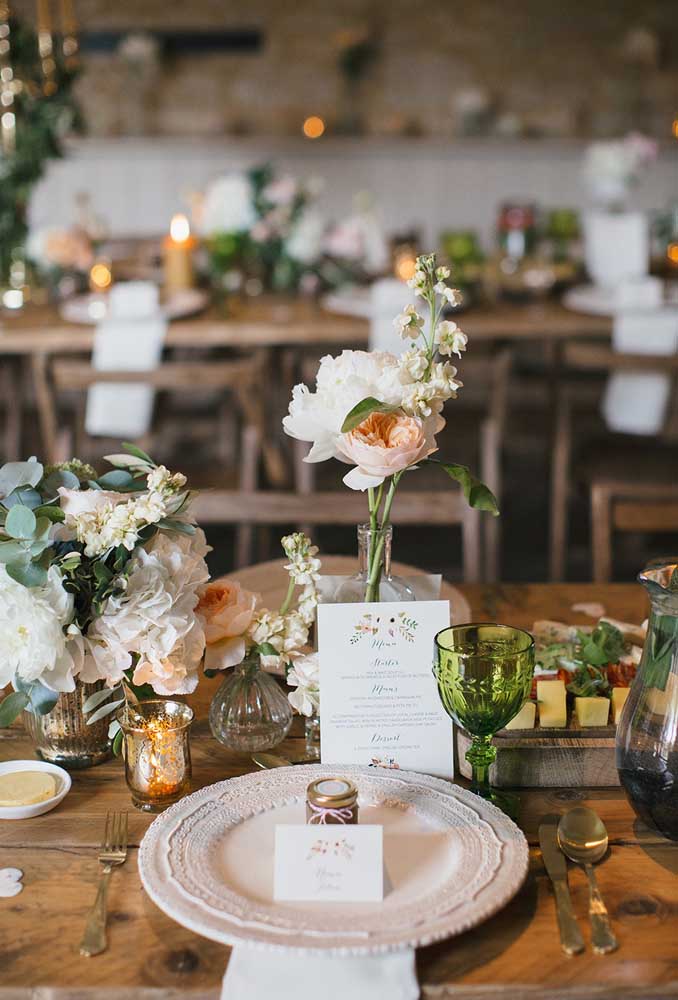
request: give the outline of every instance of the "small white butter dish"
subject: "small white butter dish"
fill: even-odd
[[[56,794],[45,800],[28,805],[6,806],[0,806],[0,820],[16,820],[33,818],[54,809],[63,799],[71,788],[71,778],[66,770],[54,764],[37,760],[14,760],[0,763],[0,775],[22,771],[43,772],[49,773],[54,779],[56,787]]]

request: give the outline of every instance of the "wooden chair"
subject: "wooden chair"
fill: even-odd
[[[610,487],[627,486],[632,498],[636,487],[642,500],[650,498],[654,488],[662,493],[668,479],[675,478],[672,471],[678,430],[678,414],[675,409],[676,397],[675,391],[662,433],[654,438],[604,431],[597,457],[592,456],[589,462],[591,469],[581,471],[589,486],[592,520],[595,579],[606,579],[610,571],[610,560],[604,556],[604,546],[599,539],[608,531],[603,513]],[[563,378],[557,387],[555,433],[551,473],[550,562],[550,578],[555,581],[564,580],[568,534],[567,525],[568,501],[571,493],[576,444],[574,428],[577,387]],[[678,356],[619,354],[604,344],[577,342],[564,345],[563,358],[568,373],[609,375],[614,372],[653,372],[678,377]],[[601,422],[597,421],[597,431],[600,437]],[[589,443],[595,431],[589,428]]]
[[[346,489],[342,491],[326,491],[304,494],[290,492],[270,491],[245,492],[211,490],[198,495],[192,507],[200,524],[274,525],[351,525],[364,521],[367,512],[364,494]],[[465,582],[477,582],[480,575],[480,513],[469,508],[460,491],[449,489],[445,491],[401,491],[393,508],[392,522],[397,525],[433,525],[443,527],[460,526],[462,535],[462,559]],[[238,551],[235,556],[238,566],[246,564],[245,553]]]
[[[245,492],[256,490],[259,484],[259,464],[262,459],[271,482],[278,487],[286,482],[286,472],[281,453],[270,441],[265,428],[266,416],[261,389],[266,358],[265,352],[258,352],[249,357],[222,361],[169,361],[148,372],[98,371],[86,360],[37,357],[33,359],[33,375],[45,452],[50,462],[64,461],[75,454],[83,456],[82,444],[88,437],[84,432],[86,391],[94,384],[128,383],[148,385],[160,392],[175,394],[216,393],[215,416],[218,422],[225,406],[232,406],[233,399],[241,419],[239,452],[235,468],[229,472],[219,461],[195,464],[195,459],[181,460],[181,468],[196,488],[236,487]],[[60,427],[55,395],[64,392],[80,393],[75,428]],[[242,557],[251,549],[252,527],[243,523],[238,530],[238,549]],[[148,450],[154,451],[154,438],[162,436],[162,428],[153,428],[140,444]]]
[[[627,533],[642,532],[647,534],[669,532],[678,533],[678,485],[634,482],[629,480],[619,482],[599,480],[592,483],[591,494],[592,545],[593,553],[593,582],[609,582],[612,576],[613,564],[612,545],[614,532]]]
[[[446,415],[451,422],[455,419],[455,409],[458,415],[471,415],[471,420],[464,421],[466,433],[476,436],[476,450],[478,457],[478,475],[494,493],[501,509],[502,477],[502,459],[509,404],[509,389],[513,359],[512,351],[506,347],[483,357],[464,357],[461,372],[465,384],[457,400],[450,402]],[[488,516],[480,523],[483,577],[484,582],[496,582],[500,577],[501,519]],[[306,442],[294,441],[294,480],[297,493],[312,494],[316,488],[316,466],[303,461],[310,447]],[[302,369],[302,381],[313,386],[318,362],[309,358]],[[404,490],[399,493],[399,497],[406,495]]]

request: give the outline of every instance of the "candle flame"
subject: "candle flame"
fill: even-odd
[[[97,262],[92,267],[90,273],[90,281],[92,286],[97,290],[103,290],[110,286],[112,278],[110,267],[106,264],[102,262]]]
[[[190,235],[190,227],[189,222],[186,216],[182,214],[177,214],[172,217],[170,228],[170,235],[173,241],[177,243],[183,243],[187,241]]]

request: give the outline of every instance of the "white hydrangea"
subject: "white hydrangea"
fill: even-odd
[[[90,626],[87,636],[89,651],[81,676],[86,682],[104,678],[110,686],[119,681],[124,671],[132,666],[134,653],[140,662],[134,676],[135,683],[149,682],[158,694],[190,693],[198,684],[198,670],[205,644],[202,620],[195,614],[199,589],[209,578],[205,557],[209,550],[201,528],[192,535],[158,533],[145,548],[141,548],[134,554],[125,590],[108,598],[101,615]]]
[[[37,681],[55,691],[74,691],[74,678],[79,666],[77,653],[65,632],[73,616],[73,596],[64,589],[60,572],[56,566],[49,567],[45,586],[28,588],[12,579],[7,572],[4,564],[0,564],[0,640],[3,655],[0,659],[0,688],[10,683],[17,674],[23,681]]]

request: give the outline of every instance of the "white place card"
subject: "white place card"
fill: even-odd
[[[275,828],[274,898],[279,901],[368,902],[380,902],[383,898],[383,827],[376,825],[320,824],[304,825],[280,825]]]
[[[436,633],[450,624],[449,601],[417,601],[408,603],[350,604],[319,604],[318,609],[318,636],[321,701],[321,760],[323,764],[359,764],[378,767],[397,768],[451,778],[453,773],[452,725],[441,704],[433,672],[433,641]]]

